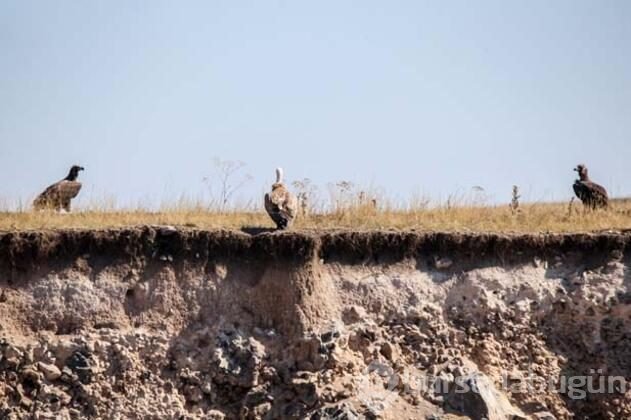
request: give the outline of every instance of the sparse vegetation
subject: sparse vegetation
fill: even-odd
[[[508,204],[493,204],[483,187],[475,186],[469,191],[460,191],[450,195],[443,202],[436,202],[421,194],[414,195],[405,202],[391,200],[381,191],[371,186],[363,187],[346,180],[330,183],[322,191],[309,177],[288,183],[299,201],[299,213],[292,229],[381,229],[478,232],[569,232],[631,229],[631,199],[612,200],[609,209],[589,210],[573,198],[568,203],[523,203],[518,186],[513,186],[511,198]],[[33,211],[30,205],[20,201],[17,206],[10,207],[8,202],[0,202],[0,231],[39,229],[128,227],[146,225],[171,225],[209,229],[273,228],[274,224],[263,208],[263,197],[252,197],[246,202],[236,200],[237,193],[253,178],[245,171],[245,162],[213,158],[211,175],[203,180],[210,194],[210,199],[182,197],[178,200],[164,202],[156,209],[145,206],[122,208],[116,205],[115,197],[108,196],[84,207],[77,206],[73,213],[58,213],[51,211]]]
[[[234,195],[246,184],[253,179],[250,174],[244,174],[243,171],[246,165],[243,161],[223,160],[217,157],[213,159],[213,171],[212,175],[203,179],[211,195],[210,208],[216,208],[218,212],[223,213],[231,208]]]
[[[572,197],[569,202],[568,204],[567,211],[567,218],[571,218],[575,212],[574,205],[575,201],[575,197]]]
[[[511,211],[513,215],[517,215],[520,211],[520,204],[519,200],[521,197],[519,193],[519,187],[515,184],[512,189],[512,197],[511,202],[509,206]]]
[[[315,212],[317,208],[317,195],[318,187],[308,178],[303,178],[305,179],[295,181],[291,184],[297,193],[296,196],[299,202],[300,216],[307,217]]]
[[[379,200],[379,206],[372,205],[372,198],[364,201],[358,196],[347,195],[343,205],[333,205],[327,210],[321,210],[297,219],[293,229],[406,229],[452,231],[535,232],[551,231],[560,232],[595,231],[612,229],[631,229],[631,201],[625,200],[613,201],[609,210],[584,211],[580,203],[572,202],[574,209],[569,210],[567,203],[520,203],[517,217],[507,205],[487,206],[475,206],[464,203],[457,205],[452,200],[446,205],[425,205],[416,208],[410,205],[398,207]],[[263,210],[252,211],[233,209],[225,212],[215,208],[210,210],[200,205],[188,205],[183,202],[178,205],[166,207],[159,211],[135,210],[118,211],[95,208],[80,209],[76,212],[69,214],[30,211],[0,212],[0,230],[63,228],[97,228],[148,225],[173,225],[202,228],[232,228],[257,227],[270,228],[274,225]]]

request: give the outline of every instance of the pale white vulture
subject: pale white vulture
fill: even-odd
[[[276,181],[272,186],[271,192],[265,194],[265,209],[277,226],[278,229],[285,229],[290,227],[296,216],[298,211],[298,200],[286,187],[283,183],[283,172],[282,168],[276,168]]]

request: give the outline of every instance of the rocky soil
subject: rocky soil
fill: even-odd
[[[92,418],[128,419],[271,419],[280,418],[347,419],[375,418],[394,419],[631,419],[631,393],[622,381],[631,381],[631,235],[623,231],[585,235],[478,235],[375,232],[309,232],[248,234],[240,232],[151,227],[127,230],[0,233],[0,418],[69,419]],[[619,377],[608,392],[587,392],[587,384],[567,384],[568,378],[585,377],[597,389],[600,378]],[[544,378],[551,383],[526,392],[518,386],[528,377]]]

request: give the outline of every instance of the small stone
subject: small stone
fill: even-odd
[[[58,341],[57,345],[54,350],[54,354],[61,364],[65,364],[66,360],[80,347],[71,341],[66,339],[62,339]]]
[[[312,420],[329,420],[333,419],[340,420],[359,420],[360,416],[359,415],[352,405],[346,402],[340,404],[321,408],[316,411],[310,418]]]
[[[22,396],[20,400],[20,405],[21,405],[27,409],[30,409],[33,404],[33,401],[29,398],[25,396]]]
[[[343,319],[346,324],[353,324],[362,321],[367,318],[367,313],[363,307],[355,305],[351,305],[345,312],[344,310]]]
[[[270,412],[272,408],[272,404],[268,402],[266,402],[255,407],[252,411],[252,415],[256,418],[265,418],[266,415]]]
[[[204,395],[200,389],[200,388],[194,385],[189,385],[184,389],[184,393],[186,397],[186,400],[193,403],[197,403],[203,400]]]
[[[435,257],[434,264],[435,262],[435,267],[440,270],[444,270],[448,269],[453,265],[453,261],[450,258],[446,257],[438,258],[440,257]]]
[[[460,366],[456,366],[453,370],[452,373],[456,379],[457,378],[464,377],[467,373],[464,367]]]
[[[210,382],[207,382],[203,383],[200,389],[204,394],[209,395],[212,393],[212,386]]]
[[[460,381],[445,397],[445,403],[448,408],[455,411],[474,418],[484,418],[521,420],[526,418],[520,410],[511,404],[506,395],[496,390],[490,379],[479,372],[475,372]]]
[[[395,351],[393,347],[389,342],[385,342],[385,343],[381,345],[380,352],[386,359],[392,361],[393,359],[393,355]]]
[[[318,400],[318,396],[316,384],[307,380],[294,380],[292,385],[294,391],[298,396],[299,400],[303,402],[306,406],[310,407],[316,404]]]
[[[54,364],[50,364],[39,362],[38,365],[39,370],[43,373],[46,380],[51,382],[56,380],[61,377],[61,371]]]
[[[8,345],[5,350],[4,355],[5,358],[10,359],[18,359],[22,358],[23,354],[23,352],[16,347],[12,345]]]
[[[224,420],[226,416],[225,415],[225,414],[220,411],[216,410],[209,410],[206,414],[204,418],[206,420]]]
[[[556,420],[556,417],[552,414],[549,412],[545,411],[543,412],[538,412],[533,415],[533,418],[537,420]]]
[[[89,358],[80,351],[75,351],[66,361],[67,366],[78,376],[82,383],[89,383],[92,377],[92,373]]]
[[[27,383],[31,386],[36,387],[40,384],[42,379],[40,373],[35,370],[31,368],[27,368],[23,370],[22,369],[21,375],[23,383]]]
[[[449,392],[455,379],[453,374],[442,371],[439,375],[435,380],[434,385],[434,392],[437,394],[445,394]]]

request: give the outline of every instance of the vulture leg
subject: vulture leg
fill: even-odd
[[[71,199],[70,199],[66,197],[60,197],[58,204],[59,209],[57,210],[59,211],[62,209],[69,213],[70,212],[71,204]]]

